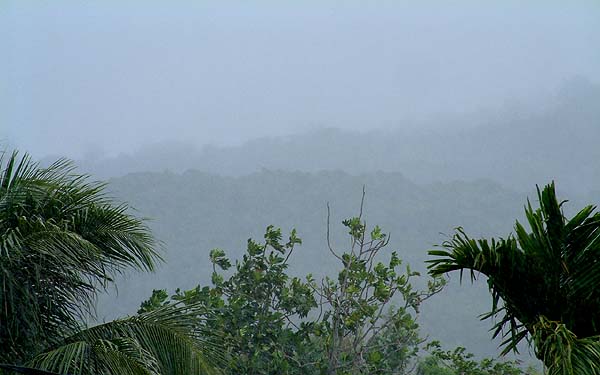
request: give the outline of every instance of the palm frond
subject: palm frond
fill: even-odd
[[[20,157],[14,152],[0,156],[0,346],[11,349],[0,355],[0,360],[23,360],[26,356],[78,329],[78,321],[93,310],[93,302],[99,287],[105,287],[112,282],[114,275],[127,269],[153,270],[160,257],[155,250],[156,244],[143,220],[128,215],[128,206],[115,204],[103,194],[105,184],[89,181],[88,176],[75,173],[72,162],[62,159],[43,169],[27,155]]]
[[[502,333],[505,339],[502,343],[504,351],[515,350],[519,341],[531,338],[542,317],[548,321],[558,322],[577,339],[572,358],[585,362],[595,355],[597,338],[600,334],[600,213],[594,213],[595,206],[586,206],[570,219],[563,216],[561,203],[556,197],[555,187],[552,182],[542,190],[538,189],[539,208],[534,209],[529,201],[525,207],[525,215],[529,229],[517,221],[515,225],[515,235],[507,238],[489,241],[470,239],[460,227],[453,237],[442,245],[443,249],[429,251],[436,258],[428,261],[431,275],[439,275],[458,270],[471,272],[472,280],[478,272],[487,277],[492,297],[492,311],[483,318],[504,314],[492,328],[495,337]],[[543,345],[543,340],[537,340],[534,345]],[[541,352],[546,349],[538,348]]]
[[[595,375],[600,374],[600,336],[581,338],[577,338],[575,334],[567,329],[565,325],[559,322],[549,320],[541,316],[538,321],[533,327],[533,339],[536,344],[536,353],[540,359],[542,359],[547,366],[549,375],[575,375],[584,374]]]
[[[201,324],[199,305],[170,304],[150,312],[113,321],[83,330],[64,340],[62,344],[53,349],[38,356],[30,363],[33,367],[52,371],[85,375],[98,373],[109,374],[209,374],[218,373],[215,369],[223,365],[225,358],[218,350],[216,344],[208,334],[200,330]]]
[[[147,375],[159,375],[158,367],[155,359],[147,351],[143,350],[135,340],[123,338],[110,340],[100,339],[92,342],[84,341],[71,342],[37,356],[30,364],[36,368],[55,371],[60,374],[71,374],[75,375],[100,374]]]
[[[28,367],[8,364],[0,364],[0,374],[5,375],[19,373],[17,374],[36,375],[61,375],[56,373],[37,369]]]

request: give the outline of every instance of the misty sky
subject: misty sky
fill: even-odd
[[[578,75],[600,83],[600,1],[522,2],[500,1],[272,1],[16,1],[0,0],[0,141],[36,155],[63,154],[74,157],[101,152],[113,154],[163,140],[190,141],[196,143],[234,144],[256,136],[287,134],[301,129],[323,126],[362,129],[406,126],[410,118],[424,118],[440,112],[470,113],[485,108],[498,108],[511,101],[534,102],[553,93],[566,80]]]

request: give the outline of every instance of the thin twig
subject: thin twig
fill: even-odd
[[[334,250],[331,244],[330,235],[330,209],[329,202],[327,202],[327,226],[326,224],[327,232],[327,244],[330,251],[337,259],[341,261],[342,259]]]

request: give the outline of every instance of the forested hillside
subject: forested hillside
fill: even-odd
[[[597,104],[600,100],[600,86],[584,79],[573,79],[564,85],[556,95],[535,106],[516,102],[480,112],[456,114],[431,114],[428,118],[399,120],[395,127],[388,127],[384,130],[357,131],[323,127],[316,127],[311,131],[299,131],[294,135],[254,139],[236,146],[199,146],[189,143],[164,143],[152,145],[113,157],[90,154],[88,158],[79,162],[83,169],[101,178],[118,176],[133,172],[168,170],[182,172],[188,169],[196,169],[221,175],[238,176],[260,171],[260,168],[307,171],[341,170],[354,174],[376,171],[400,172],[412,181],[421,183],[487,178],[519,191],[531,189],[534,184],[556,179],[561,189],[581,193],[600,188],[600,170],[596,162],[600,157],[600,152],[596,146],[600,135],[600,110]]]
[[[343,172],[304,173],[262,170],[264,171],[240,177],[225,177],[194,171],[182,173],[137,173],[112,179],[109,186],[113,197],[130,202],[140,215],[152,218],[150,225],[153,232],[163,243],[166,261],[155,274],[147,275],[134,274],[119,283],[118,298],[104,297],[99,308],[100,320],[135,312],[141,301],[149,296],[153,288],[189,288],[199,284],[208,285],[212,268],[207,255],[210,249],[223,248],[231,258],[240,258],[249,237],[260,238],[269,224],[282,227],[284,232],[296,227],[303,242],[290,261],[292,272],[300,277],[310,273],[318,277],[335,271],[336,261],[329,253],[326,240],[327,218],[327,202],[331,209],[332,242],[335,247],[341,249],[348,245],[346,229],[341,226],[342,220],[358,214],[363,185],[366,185],[365,217],[369,225],[378,225],[391,234],[390,250],[398,250],[399,255],[415,269],[423,271],[427,250],[447,239],[457,225],[463,226],[472,233],[489,236],[508,235],[514,218],[521,216],[525,194],[516,192],[490,181],[459,182],[416,185],[398,173],[373,173],[353,176]],[[463,345],[477,354],[493,355],[497,353],[497,343],[490,342],[487,324],[477,322],[477,315],[488,311],[491,306],[485,283],[472,287],[458,288],[457,279],[452,279],[448,288],[423,304],[422,321],[424,331],[448,345]]]

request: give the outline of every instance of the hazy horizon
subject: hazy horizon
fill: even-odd
[[[445,117],[480,114],[485,122],[486,116],[516,106],[535,109],[546,104],[568,80],[578,77],[600,84],[600,4],[592,2],[533,2],[526,5],[516,2],[437,4],[433,2],[366,2],[352,1],[309,2],[298,4],[267,2],[192,3],[136,2],[80,3],[66,0],[48,3],[5,1],[0,6],[0,69],[4,83],[0,91],[0,139],[10,147],[20,148],[39,158],[49,155],[64,155],[77,159],[92,155],[115,155],[165,141],[226,146],[237,145],[256,137],[288,135],[325,127],[359,131],[401,129],[410,132],[439,118],[432,131],[461,126],[444,121]]]

